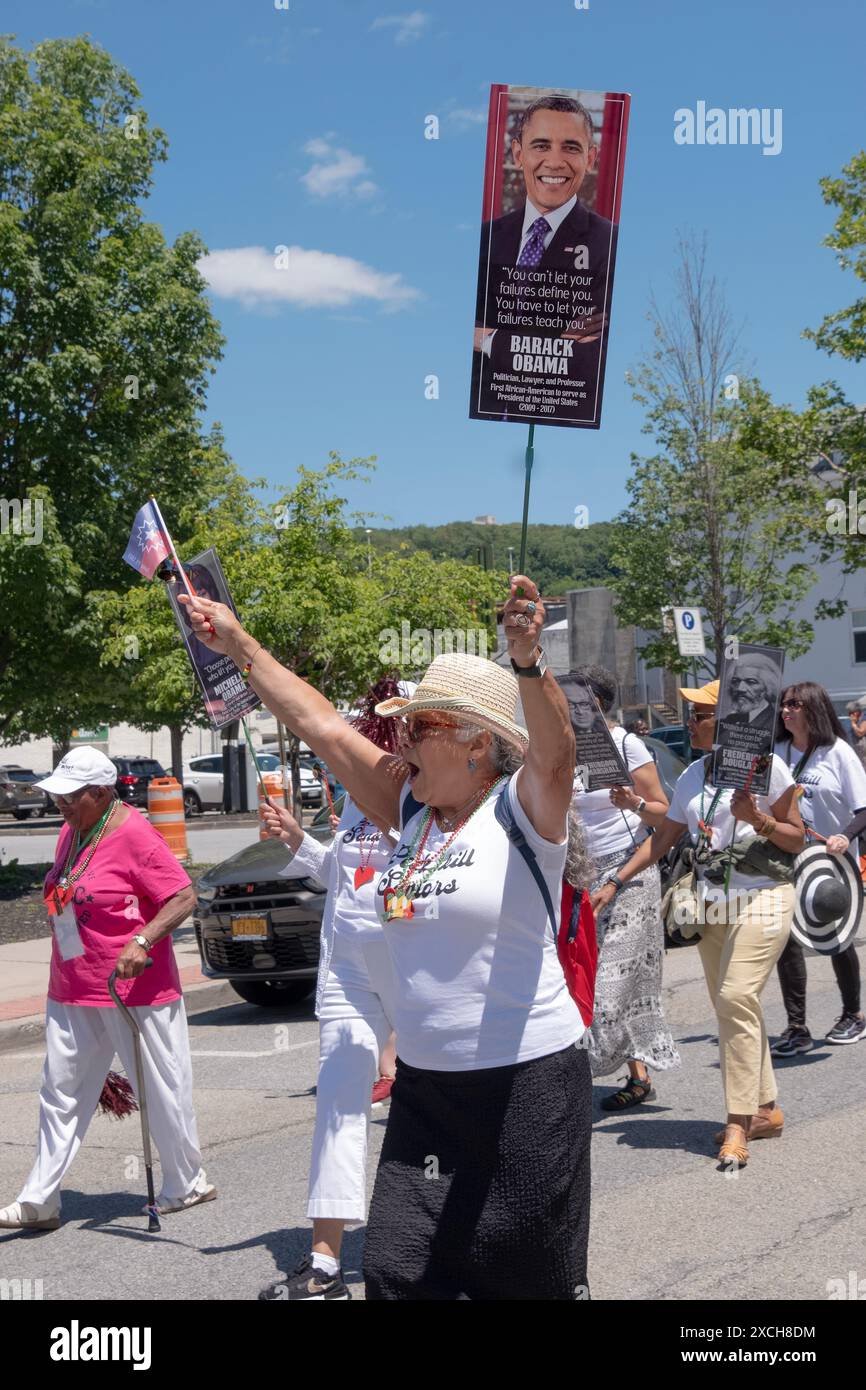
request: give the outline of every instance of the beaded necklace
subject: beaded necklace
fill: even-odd
[[[82,841],[77,830],[73,836],[63,869],[52,894],[55,910],[58,911],[68,903],[76,884],[86,871],[119,803],[116,799]],[[81,865],[73,870],[71,868],[81,851],[89,845],[89,851]]]
[[[508,779],[500,775],[487,785],[479,794],[475,803],[453,831],[433,860],[418,880],[412,895],[405,892],[415,871],[423,857],[425,846],[435,818],[435,809],[429,806],[411,842],[407,859],[409,866],[404,872],[396,888],[387,888],[383,896],[385,920],[408,919],[414,916],[413,899],[419,895],[419,891],[444,862],[451,845],[464,827],[500,783]]]

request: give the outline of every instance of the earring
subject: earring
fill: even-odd
[[[477,768],[477,761],[471,758],[468,761],[468,768],[470,772],[474,772]]]

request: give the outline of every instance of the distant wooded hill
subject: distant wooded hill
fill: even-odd
[[[573,526],[535,524],[528,527],[526,571],[546,596],[562,595],[567,589],[607,584],[615,572],[610,563],[609,555],[615,529],[615,523],[601,522],[579,529]],[[518,564],[521,527],[519,523],[487,525],[472,522],[457,521],[439,526],[416,525],[398,528],[371,528],[370,541],[376,552],[425,550],[437,559],[456,558],[475,564],[483,564],[482,553],[486,546],[487,567],[509,571]],[[509,546],[513,553],[513,567],[509,557]]]

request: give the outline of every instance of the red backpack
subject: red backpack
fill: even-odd
[[[578,1008],[585,1026],[590,1027],[593,1016],[598,950],[595,920],[588,893],[577,889],[563,879],[560,912],[558,917],[534,851],[517,825],[507,795],[499,795],[495,810],[496,818],[526,863],[542,894],[568,989]]]

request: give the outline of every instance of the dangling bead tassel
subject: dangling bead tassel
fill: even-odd
[[[98,1110],[115,1118],[121,1119],[138,1110],[138,1106],[134,1094],[133,1089],[128,1079],[111,1070],[107,1076],[97,1106]]]

